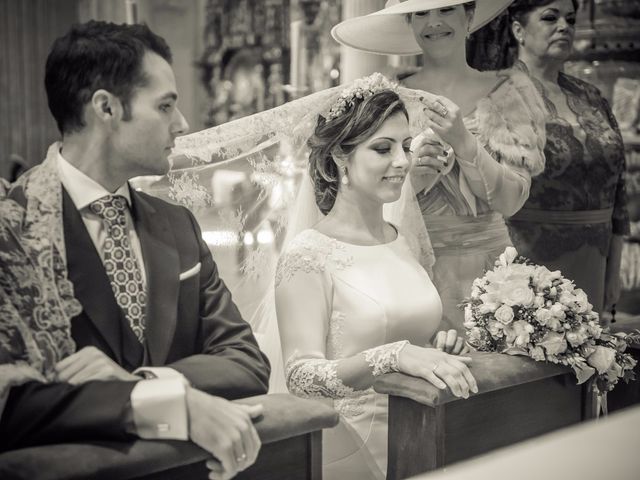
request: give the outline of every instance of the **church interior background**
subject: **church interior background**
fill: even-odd
[[[279,105],[291,100],[381,69],[410,68],[418,64],[420,58],[375,56],[341,48],[330,36],[330,27],[343,19],[375,11],[385,5],[382,0],[0,0],[0,175],[7,178],[42,161],[48,145],[59,136],[48,111],[42,82],[46,56],[51,42],[75,22],[95,19],[119,22],[144,22],[167,40],[172,49],[181,108],[193,132]],[[620,315],[640,315],[640,0],[580,0],[574,55],[566,67],[567,71],[599,87],[612,105],[623,134],[627,155],[627,186],[633,231],[625,244],[622,263],[623,295],[618,305]],[[222,222],[238,208],[254,208],[258,197],[250,179],[241,172],[222,172],[218,179],[220,208],[202,217],[205,239],[216,253],[224,277],[232,284],[242,259],[254,248],[275,241],[271,224],[257,213],[255,223],[246,226],[242,235],[229,235]],[[484,51],[482,37],[470,38],[471,63],[480,59],[499,62],[504,50]],[[492,35],[502,27],[498,18],[489,29],[478,35]]]

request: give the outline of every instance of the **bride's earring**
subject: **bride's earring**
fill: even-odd
[[[342,185],[347,186],[348,186],[349,182],[349,179],[348,179],[346,166],[341,166],[340,168],[342,175],[341,181]]]

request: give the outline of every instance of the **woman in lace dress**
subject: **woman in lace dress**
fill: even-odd
[[[327,398],[341,414],[340,426],[325,432],[323,448],[324,479],[380,479],[385,477],[387,458],[387,397],[374,392],[372,386],[377,375],[397,371],[424,378],[440,389],[449,388],[456,396],[466,397],[478,388],[467,366],[470,358],[451,355],[440,349],[422,347],[434,337],[441,319],[441,303],[437,292],[425,270],[419,264],[401,227],[385,222],[382,206],[399,200],[411,163],[409,149],[411,141],[407,112],[397,93],[382,86],[347,89],[325,117],[320,117],[309,145],[311,149],[309,171],[321,220],[311,228],[302,230],[285,248],[278,263],[275,285],[276,307],[289,390],[296,395]],[[444,350],[461,353],[462,343],[460,339]]]
[[[459,0],[409,0],[405,2],[387,2],[388,7],[374,14],[345,21],[333,28],[333,36],[343,44],[375,53],[398,54],[422,53],[423,67],[416,73],[401,80],[404,86],[417,91],[428,91],[438,96],[424,108],[423,102],[408,103],[412,135],[422,133],[414,146],[418,156],[414,177],[414,185],[435,253],[434,282],[443,301],[443,326],[463,332],[463,313],[457,306],[470,292],[472,281],[483,274],[511,242],[503,217],[514,215],[528,198],[531,178],[544,170],[544,107],[536,90],[526,75],[517,71],[481,72],[470,67],[466,60],[465,39],[468,33],[484,25],[508,5],[510,1],[475,2],[463,3]],[[386,32],[384,36],[371,36],[366,33],[374,30]]]
[[[571,52],[575,28],[577,0],[518,0],[510,9],[514,39],[517,44],[518,60],[516,67],[530,74],[543,97],[549,113],[546,124],[547,143],[545,148],[546,166],[544,173],[534,179],[529,198],[523,209],[508,221],[512,241],[520,253],[553,270],[558,269],[586,292],[596,311],[609,310],[619,297],[622,236],[629,233],[624,177],[625,168],[624,147],[616,121],[607,102],[594,86],[562,72],[563,64]]]

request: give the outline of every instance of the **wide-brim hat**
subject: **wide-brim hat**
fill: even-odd
[[[331,32],[334,39],[343,45],[367,52],[380,54],[413,55],[423,53],[415,39],[410,25],[406,19],[406,14],[464,4],[465,0],[388,0],[384,9],[367,15],[348,19],[334,26]],[[506,9],[513,0],[475,0],[475,11],[470,29],[471,33],[485,25]]]

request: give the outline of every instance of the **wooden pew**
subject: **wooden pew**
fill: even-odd
[[[634,369],[636,379],[627,383],[620,381],[613,391],[608,394],[608,408],[610,413],[621,409],[640,404],[640,344],[631,344],[627,350],[627,353],[631,354],[638,363]],[[611,324],[611,331],[614,333],[619,332],[630,333],[640,329],[640,315],[633,315],[619,314],[616,322]]]
[[[446,469],[414,477],[412,480],[514,480],[572,479],[589,480],[638,480],[640,476],[640,456],[637,449],[640,442],[640,405],[613,414],[596,422],[583,423],[477,457],[468,461],[461,462]]]
[[[456,398],[447,390],[439,390],[424,380],[398,373],[381,376],[374,386],[376,391],[389,395],[389,456],[387,480],[396,480],[437,469],[449,464],[592,418],[595,414],[595,402],[586,385],[577,385],[575,377],[569,368],[551,364],[536,362],[526,357],[474,352],[471,368],[479,387],[479,393],[465,400]]]
[[[210,457],[206,452],[190,442],[170,441],[150,441],[140,440],[128,443],[110,442],[88,442],[84,444],[60,444],[22,449],[0,454],[0,478],[4,480],[46,480],[77,479],[110,480],[115,479],[158,480],[207,479],[206,459]],[[318,480],[322,479],[322,429],[335,426],[338,421],[338,414],[328,405],[314,400],[301,399],[288,394],[271,394],[236,401],[242,403],[253,404],[260,403],[264,404],[264,414],[255,424],[263,445],[256,463],[234,478],[241,480],[303,479]]]

